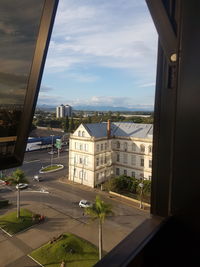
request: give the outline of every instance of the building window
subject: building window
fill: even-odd
[[[77,142],[75,142],[75,149],[77,149]]]
[[[74,177],[77,177],[77,170],[78,169],[74,168]]]
[[[105,154],[104,160],[104,164],[108,163],[107,162],[107,156]]]
[[[99,166],[99,158],[97,156],[96,161],[96,166]]]
[[[145,153],[145,146],[144,145],[140,145],[140,149],[141,153]]]
[[[120,143],[121,142],[117,141],[117,149],[120,149]]]
[[[77,163],[78,163],[78,155],[75,155],[74,160],[74,164]]]
[[[127,151],[128,146],[126,141],[124,144],[124,150]]]
[[[120,154],[117,154],[117,162],[120,162]]]
[[[118,168],[116,168],[116,175],[119,176],[120,174],[120,169]]]
[[[152,168],[152,160],[149,160],[149,168]]]
[[[85,133],[86,132],[82,131],[82,137],[85,137]]]
[[[103,149],[103,144],[101,144],[101,152]]]
[[[81,142],[79,148],[81,151],[83,148],[83,146]]]
[[[101,165],[103,165],[103,157],[102,155],[100,159]]]
[[[136,144],[134,142],[132,145],[132,151],[136,151]]]
[[[127,170],[124,169],[124,175],[127,176]]]
[[[136,164],[136,157],[137,156],[133,155],[131,157],[131,164],[135,166]]]
[[[84,164],[87,165],[88,165],[88,157],[85,157],[84,160]]]
[[[83,170],[79,171],[79,179],[83,179],[83,171],[81,171]]]
[[[81,157],[79,157],[79,164],[83,164],[83,158]]]
[[[135,172],[132,172],[132,177],[136,178],[135,177]]]
[[[87,181],[88,180],[87,173],[85,170],[84,175],[84,180]]]
[[[99,173],[97,173],[96,175],[96,179],[98,182],[99,178]]]
[[[140,179],[143,179],[144,178],[144,174],[142,173],[140,173]]]
[[[84,145],[85,151],[88,151],[88,144],[86,144]]]
[[[107,150],[107,143],[105,143],[105,150]]]
[[[99,151],[99,144],[97,144],[96,149],[97,147],[97,151]]]
[[[140,166],[143,167],[144,167],[144,159],[142,157],[140,160]]]
[[[78,131],[78,136],[81,136],[81,131]]]
[[[148,152],[151,153],[152,153],[152,146],[149,146],[148,148]]]
[[[123,162],[126,163],[128,162],[128,156],[129,155],[125,154],[123,156]]]

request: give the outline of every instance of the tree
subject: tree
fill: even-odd
[[[74,123],[73,117],[71,117],[69,129],[69,132],[73,132],[74,128],[75,128]]]
[[[111,205],[107,203],[106,203],[102,200],[101,200],[99,196],[96,196],[95,203],[90,207],[86,208],[86,214],[88,214],[93,220],[98,219],[99,229],[99,259],[103,258],[102,257],[103,246],[102,233],[102,226],[106,217],[109,215],[113,214]]]
[[[8,180],[9,180],[10,183],[14,185],[18,185],[20,183],[28,183],[27,178],[26,180],[25,174],[22,170],[18,169],[17,170],[13,172],[11,176],[10,176]],[[17,218],[20,218],[20,190],[21,189],[17,188]]]
[[[69,130],[69,118],[70,117],[66,116],[63,123],[63,128],[65,133],[67,133]]]

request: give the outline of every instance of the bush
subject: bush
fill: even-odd
[[[5,207],[9,205],[9,200],[0,200],[0,208]]]

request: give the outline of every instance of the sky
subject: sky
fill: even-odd
[[[60,0],[55,21],[46,62],[38,101],[38,105],[45,104],[52,105],[69,104],[73,106],[82,105],[124,107],[133,108],[137,106],[148,108],[153,108],[154,101],[157,52],[157,34],[145,2],[145,0]]]

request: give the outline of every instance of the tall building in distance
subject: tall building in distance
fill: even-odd
[[[69,105],[65,105],[61,104],[60,106],[56,107],[56,118],[62,118],[68,116],[68,117],[72,117],[72,107]]]
[[[153,124],[142,124],[123,122],[116,122],[112,123],[109,121],[106,123],[81,124],[75,132],[70,135],[69,160],[69,180],[92,187],[96,186],[103,183],[113,177],[122,175],[131,176],[140,179],[146,179],[151,180],[152,156],[152,148]]]

